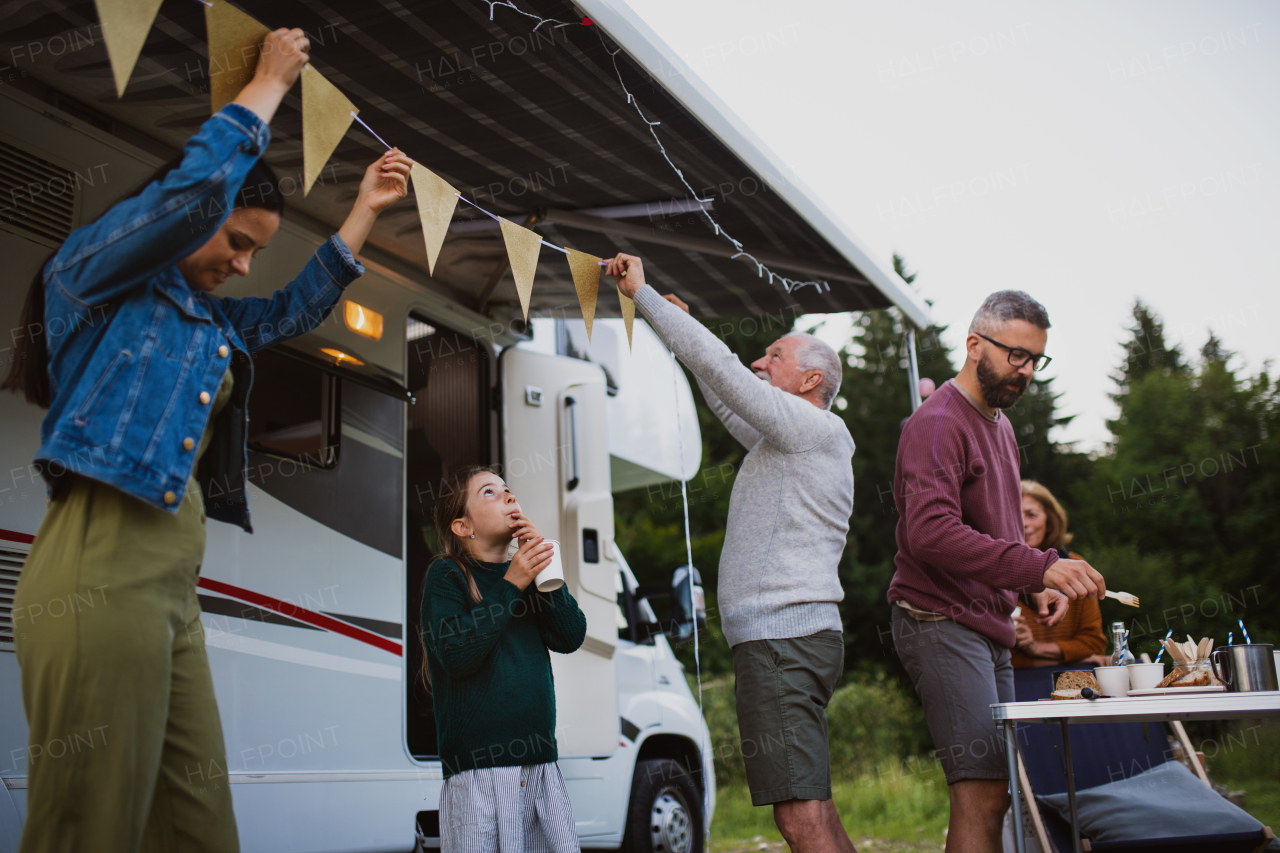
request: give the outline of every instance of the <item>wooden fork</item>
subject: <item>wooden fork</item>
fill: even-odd
[[[1111,590],[1107,590],[1104,597],[1114,599],[1125,605],[1135,607],[1139,607],[1139,598],[1127,592],[1115,592]]]

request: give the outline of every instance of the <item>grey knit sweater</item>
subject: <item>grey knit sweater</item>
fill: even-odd
[[[654,329],[697,378],[708,404],[732,434],[749,451],[734,482],[719,569],[718,600],[724,634],[730,646],[753,640],[801,637],[842,628],[837,604],[844,597],[836,569],[846,541],[853,501],[852,438],[841,418],[758,378],[714,334],[645,285],[634,300]]]

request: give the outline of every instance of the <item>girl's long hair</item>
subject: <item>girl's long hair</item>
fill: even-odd
[[[478,604],[482,599],[472,573],[472,568],[477,562],[464,540],[452,531],[452,522],[465,516],[471,479],[478,474],[497,474],[495,470],[487,466],[469,465],[458,469],[444,480],[442,490],[435,503],[433,515],[439,544],[436,558],[449,558],[460,568],[467,584],[472,601]],[[422,679],[430,687],[431,681],[428,665],[428,653],[425,645],[424,631],[434,630],[435,626],[421,626],[418,639],[422,645]],[[424,577],[424,593],[426,581]]]
[[[56,249],[40,263],[28,289],[20,317],[22,333],[14,342],[13,358],[8,373],[0,384],[0,390],[9,390],[23,394],[29,403],[48,409],[52,402],[48,372],[49,356],[45,323],[44,269],[57,253]],[[280,214],[284,209],[284,200],[275,174],[265,162],[259,160],[250,168],[234,201],[233,208],[259,208]],[[180,166],[183,157],[179,155],[163,165],[147,180],[112,205],[134,198],[152,183],[161,181],[173,170]]]

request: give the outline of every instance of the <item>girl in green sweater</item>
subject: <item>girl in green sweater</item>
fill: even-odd
[[[471,465],[452,474],[450,486],[434,506],[441,553],[429,568],[424,583],[421,610],[424,676],[432,688],[439,748],[445,779],[440,806],[442,853],[577,853],[579,846],[567,792],[559,767],[555,731],[555,699],[549,651],[567,654],[579,649],[585,637],[586,618],[565,586],[551,593],[538,593],[533,579],[551,563],[552,547],[527,518],[502,478],[489,468]],[[520,541],[518,551],[507,557],[513,539]]]

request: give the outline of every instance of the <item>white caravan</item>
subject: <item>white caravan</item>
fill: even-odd
[[[200,589],[206,638],[226,741],[228,766],[192,766],[190,776],[209,786],[231,785],[244,851],[405,851],[438,845],[438,806],[442,780],[430,696],[418,679],[420,586],[431,554],[430,506],[443,472],[471,462],[498,464],[535,523],[562,545],[567,583],[588,618],[587,642],[571,656],[552,655],[557,697],[560,758],[583,847],[618,848],[631,821],[629,849],[690,853],[701,849],[700,829],[715,803],[708,734],[683,672],[614,539],[613,489],[659,482],[696,471],[701,450],[692,393],[651,330],[637,322],[634,354],[629,354],[620,321],[598,321],[589,346],[581,322],[539,321],[532,342],[374,262],[322,327],[291,344],[258,355],[250,407],[250,498],[255,534],[211,521]],[[95,216],[160,162],[123,141],[8,87],[0,96],[0,169],[17,162],[26,181],[76,175],[60,225],[25,219],[0,221],[0,253],[6,260],[0,299],[0,324],[14,329],[28,281],[66,229]],[[64,617],[75,607],[110,606],[109,587],[98,601],[49,602],[41,613],[12,613],[13,592],[46,507],[43,484],[30,468],[43,412],[6,392],[0,400],[0,631],[0,851],[16,851],[26,804],[27,738],[13,638],[27,619]],[[249,278],[228,285],[230,295],[267,294],[298,271],[328,232],[289,217]],[[75,745],[44,744],[49,755]]]
[[[638,322],[630,352],[611,288],[603,287],[592,342],[586,340],[567,263],[544,251],[532,297],[536,335],[526,334],[498,228],[463,204],[430,276],[412,201],[386,211],[361,255],[368,269],[321,329],[256,357],[250,422],[253,535],[212,522],[200,593],[230,766],[190,768],[193,780],[232,787],[245,851],[403,851],[436,844],[440,772],[429,696],[416,679],[419,587],[434,543],[428,510],[443,473],[470,462],[497,463],[538,526],[562,544],[567,580],[588,618],[588,641],[572,656],[554,656],[561,760],[584,847],[697,853],[715,802],[707,731],[663,630],[686,637],[697,617],[680,611],[660,626],[641,589],[614,543],[612,493],[694,475],[702,450],[690,388],[650,329]],[[928,306],[904,281],[872,257],[840,221],[622,0],[536,0],[387,4],[332,0],[324,8],[262,0],[248,5],[266,23],[307,28],[314,52],[379,132],[462,189],[467,199],[540,232],[548,241],[606,257],[620,251],[643,254],[652,278],[680,290],[700,317],[741,317],[744,331],[807,313],[897,308],[915,327],[928,324]],[[7,369],[27,283],[51,248],[170,158],[208,115],[206,31],[202,4],[163,4],[123,98],[116,98],[98,23],[83,16],[86,5],[0,2],[0,203],[0,369]],[[59,602],[38,614],[12,614],[12,593],[45,509],[44,487],[31,469],[42,412],[5,393],[0,404],[0,853],[14,849],[25,809],[26,731],[11,637],[23,619],[67,617]],[[228,294],[266,293],[289,280],[348,210],[355,178],[383,148],[362,129],[352,127],[308,195],[297,192],[302,162],[298,100],[290,96],[277,116],[267,156],[289,198],[283,226],[248,278],[226,284]]]

